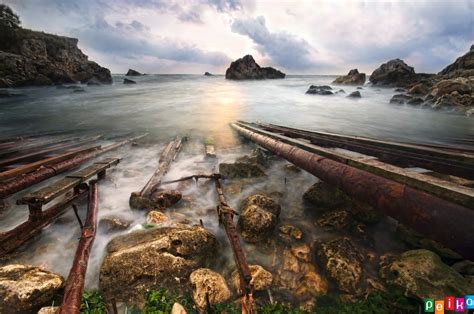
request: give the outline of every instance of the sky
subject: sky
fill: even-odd
[[[474,40],[474,0],[429,1],[415,0],[370,1],[328,0],[322,1],[240,0],[39,0],[5,0],[7,4],[19,14],[23,27],[78,38],[80,48],[89,58],[110,69],[114,73],[124,73],[130,68],[147,73],[178,73],[201,74],[205,72],[223,74],[231,62],[250,53],[261,66],[273,66],[289,74],[343,74],[354,68],[369,74],[382,63],[395,58],[401,58],[418,72],[437,72],[468,51]]]

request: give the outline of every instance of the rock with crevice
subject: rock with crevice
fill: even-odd
[[[408,66],[403,60],[399,59],[394,59],[382,64],[378,69],[374,70],[369,79],[371,83],[375,86],[391,86],[404,87],[417,81],[418,77],[415,72],[413,67]]]
[[[382,279],[389,285],[400,290],[407,296],[420,299],[434,297],[456,295],[465,295],[473,291],[474,287],[468,281],[452,268],[443,263],[440,257],[435,253],[428,250],[421,249],[404,252],[400,255],[395,257],[394,260],[382,266],[379,273]]]
[[[338,77],[337,79],[333,81],[333,84],[352,85],[364,85],[366,78],[366,74],[364,73],[360,73],[359,74],[358,69],[351,69],[347,75]]]
[[[264,240],[272,233],[276,226],[281,209],[281,206],[268,196],[260,194],[248,196],[242,203],[238,224],[238,228],[244,241],[254,243]]]
[[[455,62],[449,65],[440,72],[438,73],[439,75],[447,78],[460,77],[467,77],[474,76],[474,43],[468,52],[462,56],[456,59]]]
[[[244,57],[232,62],[228,69],[226,71],[225,78],[233,80],[241,80],[264,79],[278,79],[286,77],[284,73],[271,67],[260,67],[255,61],[251,55],[246,55]]]
[[[177,289],[186,290],[189,276],[191,272],[206,265],[215,255],[218,245],[217,238],[202,226],[181,226],[167,227],[134,232],[114,238],[107,246],[106,255],[101,266],[99,280],[99,289],[106,300],[114,300],[131,304],[143,304],[147,290],[163,288],[170,290]]]
[[[50,272],[38,267],[28,265],[13,264],[0,267],[0,313],[36,313],[42,307],[53,303],[53,298],[60,294],[65,283],[64,278],[57,274]]]
[[[206,311],[209,302],[210,305],[219,304],[228,301],[232,295],[230,289],[229,289],[223,276],[207,268],[201,268],[192,272],[189,279],[192,289],[192,297],[195,304],[202,311]]]
[[[317,225],[326,231],[340,231],[348,227],[353,222],[351,213],[345,210],[337,210],[331,211],[324,213],[321,217],[317,219]]]

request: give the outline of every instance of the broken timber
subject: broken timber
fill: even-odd
[[[89,184],[89,201],[87,215],[85,223],[82,229],[81,237],[75,254],[74,260],[67,279],[64,291],[63,301],[60,309],[60,313],[70,314],[76,314],[80,313],[82,295],[84,290],[85,278],[90,253],[95,238],[97,226],[98,196],[97,180],[92,180]]]
[[[387,164],[369,162],[348,157],[327,149],[263,130],[241,123],[231,124],[240,134],[266,149],[271,151],[328,183],[340,189],[353,198],[371,205],[385,214],[398,220],[427,237],[437,241],[454,250],[469,259],[474,259],[474,242],[471,237],[474,232],[474,218],[473,201],[474,190],[453,185],[449,189],[444,185],[437,185],[430,181],[423,185],[419,183],[417,187],[412,186],[412,182],[418,182],[420,178],[392,171],[402,169],[397,167],[381,167]],[[435,187],[432,191],[426,191],[428,184]],[[445,191],[453,191],[459,198]],[[402,178],[408,178],[407,182],[400,182]],[[396,174],[391,177],[387,177],[389,173]],[[445,184],[450,182],[440,180]]]
[[[4,198],[8,196],[40,182],[47,179],[55,176],[60,173],[70,170],[79,166],[85,162],[99,155],[110,151],[139,139],[147,135],[147,133],[139,136],[113,144],[107,146],[100,149],[79,154],[70,159],[64,160],[57,163],[42,167],[21,177],[16,178],[15,180],[11,180],[4,182],[0,182],[0,199]]]
[[[39,190],[28,195],[17,201],[17,205],[26,204],[29,208],[29,216],[27,221],[8,231],[0,234],[0,257],[14,250],[41,232],[43,228],[50,224],[63,214],[67,208],[80,199],[84,198],[87,194],[89,189],[86,183],[89,179],[96,175],[98,179],[104,178],[107,169],[118,164],[120,159],[114,158],[110,158],[98,162],[77,172],[71,174]],[[49,203],[58,197],[65,194],[71,190],[74,190],[71,196],[66,195],[63,201],[53,205],[47,209],[43,210],[43,206]]]
[[[175,159],[181,148],[183,139],[181,138],[177,138],[173,141],[169,142],[163,150],[160,155],[159,161],[159,165],[155,172],[140,192],[132,192],[131,194],[129,203],[132,208],[138,208],[143,203],[139,200],[144,198],[147,199],[157,190],[161,183],[163,178],[168,171],[172,163]]]

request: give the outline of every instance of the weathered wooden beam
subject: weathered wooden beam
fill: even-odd
[[[400,183],[349,165],[345,162],[337,161],[307,149],[302,145],[293,145],[288,141],[256,132],[236,124],[231,125],[243,136],[278,155],[314,175],[325,182],[338,188],[355,199],[367,203],[385,214],[398,220],[425,236],[441,243],[469,259],[474,259],[474,241],[471,240],[474,233],[474,210],[447,201],[411,187],[406,184]]]
[[[238,123],[232,125],[235,127],[245,128],[251,131],[294,146],[322,156],[383,177],[429,193],[448,201],[456,203],[469,208],[474,208],[474,189],[451,182],[423,174],[401,168],[390,164],[385,163],[368,156],[357,157],[341,153],[329,148],[326,148],[309,143],[304,140],[296,139],[281,135],[245,124]]]
[[[97,181],[93,180],[89,184],[89,202],[87,215],[77,249],[75,255],[74,260],[67,279],[64,291],[63,301],[60,309],[60,313],[69,314],[80,314],[81,300],[84,289],[85,280],[90,252],[92,248],[96,233],[97,225],[98,199],[98,194]]]

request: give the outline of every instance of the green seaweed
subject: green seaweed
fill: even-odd
[[[267,303],[258,308],[257,311],[258,314],[301,314],[304,312],[302,312],[298,309],[291,308],[291,307],[278,302],[276,303]]]
[[[106,306],[102,299],[102,297],[99,293],[98,291],[84,291],[81,301],[80,313],[87,314],[104,314],[108,313],[107,310]]]

